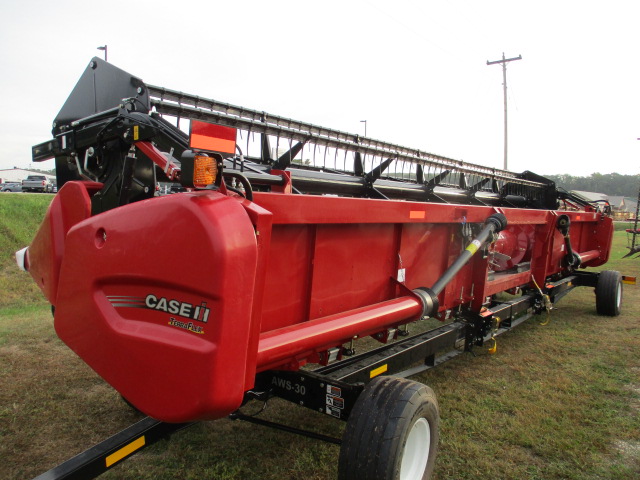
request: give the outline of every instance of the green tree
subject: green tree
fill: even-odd
[[[623,175],[616,173],[604,174],[594,173],[589,176],[583,177],[572,176],[568,174],[552,175],[545,176],[555,182],[557,186],[569,190],[576,190],[602,193],[614,196],[624,196],[634,198],[638,196],[638,190],[640,186],[640,175]]]

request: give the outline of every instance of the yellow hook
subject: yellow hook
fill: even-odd
[[[491,355],[495,354],[497,350],[497,342],[495,338],[493,337],[490,339],[494,342],[493,346],[488,349],[488,353]]]

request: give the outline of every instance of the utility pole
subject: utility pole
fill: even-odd
[[[361,120],[360,123],[364,123],[364,136],[367,137],[367,120]]]
[[[504,104],[504,170],[507,170],[507,103],[507,87],[506,66],[507,62],[523,59],[521,55],[512,58],[506,59],[503,51],[502,60],[492,61],[487,61],[487,65],[502,64],[503,72],[503,82]]]
[[[640,213],[640,188],[639,190],[637,200],[635,215],[634,221],[634,225],[632,237],[632,242],[630,250],[630,253],[635,251],[636,244],[636,240],[638,228],[638,224],[639,220],[638,217]],[[640,138],[636,139],[640,141]]]

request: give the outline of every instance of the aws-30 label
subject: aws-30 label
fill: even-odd
[[[306,395],[306,387],[303,385],[284,378],[277,377],[273,376],[271,384],[281,389],[301,395]]]

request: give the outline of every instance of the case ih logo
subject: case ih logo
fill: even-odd
[[[185,318],[207,323],[210,312],[210,309],[206,307],[206,302],[202,302],[199,306],[173,299],[168,299],[164,297],[157,297],[152,294],[150,294],[145,297],[117,296],[106,296],[113,307],[144,308],[156,310],[179,316]]]

